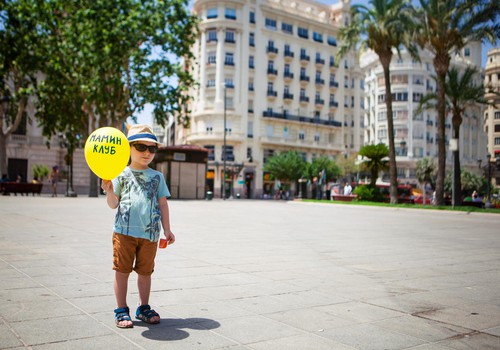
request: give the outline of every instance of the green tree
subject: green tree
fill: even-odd
[[[72,160],[72,152],[78,139],[86,136],[96,128],[104,126],[121,126],[122,122],[143,109],[146,104],[153,104],[155,121],[164,126],[169,114],[176,114],[178,123],[189,124],[189,118],[184,108],[189,98],[187,91],[194,81],[186,66],[179,61],[180,57],[188,61],[193,58],[191,50],[197,35],[197,19],[189,13],[187,0],[150,0],[146,1],[126,0],[87,0],[77,1],[55,0],[50,2],[37,2],[37,12],[43,15],[44,21],[39,23],[39,32],[44,34],[44,40],[38,51],[44,56],[43,81],[37,91],[39,100],[37,116],[46,136],[64,133],[68,142],[68,159]],[[92,176],[91,195],[97,195],[97,178]]]
[[[461,192],[465,195],[471,195],[474,190],[478,191],[480,193],[486,193],[487,181],[484,177],[478,175],[464,168],[462,169],[460,174],[461,178]],[[451,193],[452,189],[453,177],[453,172],[447,172],[445,179],[445,192]]]
[[[497,1],[475,0],[451,0],[447,1],[437,0],[420,0],[421,7],[414,12],[418,22],[418,27],[415,38],[421,47],[429,49],[434,55],[433,63],[437,78],[437,108],[438,118],[437,122],[438,162],[438,168],[436,184],[436,205],[444,205],[444,185],[446,161],[445,129],[446,107],[446,75],[449,69],[451,57],[454,51],[463,49],[468,41],[488,39],[493,42],[500,37],[500,27],[498,18],[500,7]]]
[[[35,75],[39,70],[43,61],[37,55],[37,49],[41,43],[36,29],[38,23],[42,20],[41,15],[35,11],[34,1],[26,0],[8,1],[2,0],[0,4],[0,111],[0,174],[7,174],[7,137],[17,130],[26,114],[28,99],[36,82]],[[7,108],[4,110],[4,103]]]
[[[423,185],[423,200],[424,206],[426,203],[426,187],[429,183],[434,190],[435,187],[435,175],[436,167],[434,161],[430,158],[426,157],[416,162],[416,177],[419,183]]]
[[[264,165],[264,171],[270,173],[274,178],[279,180],[284,183],[288,184],[301,178],[305,171],[306,161],[295,151],[289,151],[287,152],[279,153],[269,158]]]
[[[340,175],[344,177],[345,178],[350,180],[350,176],[355,173],[359,170],[359,166],[356,163],[356,159],[357,155],[355,154],[348,154],[350,155],[345,154],[344,156],[338,156],[336,159],[336,163],[339,167],[340,169]]]
[[[388,132],[389,154],[390,192],[390,200],[392,204],[397,204],[397,170],[394,137],[394,129],[390,72],[390,65],[395,50],[399,53],[402,46],[406,47],[411,55],[418,59],[416,50],[407,34],[412,32],[408,30],[413,22],[410,16],[410,10],[409,2],[404,0],[370,0],[371,8],[361,5],[353,5],[352,10],[352,19],[349,25],[341,29],[339,37],[343,41],[338,52],[338,57],[343,57],[354,47],[359,43],[373,50],[378,56],[383,69],[385,84],[385,96]]]
[[[338,177],[342,172],[338,164],[334,161],[326,157],[321,157],[313,160],[312,163],[307,163],[307,166],[305,168],[305,177],[311,180],[315,177],[318,177],[320,173],[324,170],[326,174],[325,176],[325,180],[328,181],[332,180]]]
[[[377,179],[380,171],[386,169],[388,164],[387,158],[389,154],[389,150],[385,144],[381,143],[375,145],[366,145],[361,148],[358,155],[368,158],[362,162],[363,166],[370,172],[371,176],[370,183],[370,187],[375,188]]]
[[[476,104],[487,104],[488,102],[485,98],[485,91],[483,86],[480,82],[480,75],[476,68],[471,67],[467,67],[462,75],[455,66],[448,71],[445,83],[446,111],[452,115],[453,138],[459,143],[460,129],[465,111],[470,106]],[[461,171],[459,149],[453,151],[454,165],[453,175],[454,179],[454,186],[453,191],[454,195],[452,204],[455,206],[461,205]],[[437,93],[431,93],[424,96],[420,103],[416,113],[420,113],[423,108],[428,109],[436,109],[437,103]]]

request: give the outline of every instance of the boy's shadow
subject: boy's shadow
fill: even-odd
[[[169,318],[162,318],[160,324],[150,324],[140,321],[134,321],[134,327],[144,327],[149,328],[141,333],[145,338],[162,341],[168,341],[181,340],[189,337],[189,333],[182,329],[187,329],[208,330],[218,328],[220,323],[211,319],[201,318],[173,319]]]

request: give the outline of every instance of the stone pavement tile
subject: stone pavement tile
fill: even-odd
[[[349,302],[345,303],[331,305],[318,307],[314,309],[331,314],[338,317],[361,322],[368,322],[404,316],[403,313],[385,308],[367,304],[362,302]]]
[[[150,303],[153,305],[167,306],[174,305],[188,304],[198,302],[203,302],[212,301],[216,300],[216,298],[209,296],[204,293],[204,289],[190,289],[184,290],[178,289],[180,290],[167,290],[153,291],[151,292]],[[135,299],[130,299],[129,304],[135,303]]]
[[[449,288],[446,292],[449,296],[462,298],[468,300],[480,302],[489,302],[498,299],[499,295],[498,291],[500,288],[500,283],[492,285],[473,285],[462,287],[453,288]]]
[[[266,296],[260,296],[240,298],[234,298],[229,300],[225,300],[224,303],[233,307],[240,308],[249,312],[253,314],[261,314],[259,315],[270,313],[281,312],[297,308],[296,304],[290,303],[285,303],[274,296],[264,295]]]
[[[71,274],[61,275],[57,274],[49,275],[33,277],[32,280],[40,284],[47,287],[66,286],[70,286],[81,285],[94,283],[99,282],[93,277],[85,274],[81,274],[74,272]]]
[[[43,320],[31,320],[20,322],[11,323],[11,326],[24,342],[30,345],[36,345],[75,339],[81,339],[109,334],[113,333],[109,329],[88,316],[84,315],[78,315],[76,316],[71,316],[55,318],[50,318]]]
[[[348,326],[339,328],[327,329],[321,333],[323,336],[340,343],[345,344],[358,349],[367,350],[379,350],[404,349],[427,343],[424,340],[392,331],[370,324],[360,324],[358,325]]]
[[[431,344],[425,344],[409,348],[405,348],[405,349],[410,350],[452,350],[452,348],[446,347],[444,345],[440,345],[433,343]]]
[[[414,294],[408,294],[391,296],[379,298],[369,299],[365,300],[366,303],[373,305],[382,307],[393,310],[399,311],[407,314],[411,314],[425,311],[437,309],[445,307],[444,305],[437,302],[433,302],[426,298],[421,300],[417,296],[423,293],[416,293]]]
[[[91,314],[96,313],[107,311],[108,309],[111,314],[116,307],[116,300],[114,294],[108,294],[110,295],[96,296],[92,296],[75,298],[71,298],[67,299],[67,300],[83,310],[87,313]],[[135,300],[135,296],[129,294],[128,298],[129,302]]]
[[[241,344],[247,345],[253,343],[292,336],[294,335],[303,334],[303,332],[298,329],[270,319],[262,316],[244,316],[228,319],[221,320],[220,326],[212,331],[216,333],[233,340]],[[200,326],[205,326],[205,323],[201,323]]]
[[[7,322],[17,322],[29,320],[43,320],[49,318],[51,318],[82,314],[82,312],[68,303],[62,300],[38,300],[34,300],[19,302],[13,302],[5,303],[0,310],[0,314]]]
[[[437,343],[438,345],[448,347],[455,350],[496,350],[500,349],[500,337],[490,335],[482,333],[473,333],[465,336],[448,339]]]
[[[320,332],[326,329],[341,327],[357,324],[358,322],[356,321],[334,316],[328,313],[320,311],[316,309],[304,308],[306,309],[299,309],[273,313],[264,315],[267,317],[283,323],[309,332],[316,333]]]
[[[40,286],[40,285],[31,279],[25,276],[19,275],[17,277],[3,278],[1,278],[2,283],[0,285],[0,290],[25,289],[28,288],[35,288]]]
[[[140,347],[117,334],[112,334],[113,335],[96,336],[88,338],[56,342],[52,342],[48,344],[32,346],[32,350],[61,350],[76,349],[95,350],[109,349],[132,350],[136,350]]]
[[[466,311],[462,309],[455,308],[447,308],[436,310],[431,310],[422,312],[414,315],[427,319],[433,320],[474,330],[481,330],[499,326],[500,324],[500,314],[497,312],[493,312],[485,310],[480,313],[472,311]]]
[[[113,283],[97,282],[99,283],[89,283],[77,285],[67,285],[53,286],[49,288],[63,298],[72,298],[85,297],[96,296],[113,295]]]
[[[464,328],[433,321],[409,315],[400,317],[374,322],[373,325],[403,334],[409,335],[430,342],[435,342],[460,335],[469,333],[472,330]]]
[[[4,349],[8,348],[12,348],[22,346],[24,347],[22,343],[10,329],[4,324],[0,324],[0,348]]]
[[[21,272],[31,277],[50,276],[48,277],[67,275],[71,275],[75,274],[75,270],[67,266],[57,266],[37,266],[17,267]]]
[[[491,328],[489,329],[483,330],[483,332],[489,334],[494,335],[500,338],[500,327],[493,327],[495,328]]]
[[[248,345],[251,349],[258,350],[275,350],[279,349],[288,350],[303,350],[307,349],[322,350],[355,350],[355,348],[336,342],[332,340],[323,338],[309,334],[295,336],[277,339],[250,344]]]
[[[163,308],[165,309],[181,318],[209,318],[215,320],[219,320],[236,317],[253,315],[251,312],[237,307],[232,306],[225,302],[217,301],[210,302],[203,302],[191,304],[186,304],[170,305]]]
[[[44,301],[45,300],[53,300],[59,298],[53,293],[46,288],[38,287],[33,288],[20,289],[4,290],[0,290],[0,301],[15,302],[20,302],[36,300]]]

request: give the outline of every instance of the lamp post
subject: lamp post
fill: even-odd
[[[77,195],[73,188],[73,148],[68,140],[65,135],[59,133],[59,146],[62,148],[67,150],[65,160],[67,167],[67,183],[65,197],[77,197]]]
[[[226,198],[226,182],[226,135],[226,121],[227,101],[226,86],[224,83],[224,123],[223,144],[223,149],[222,153],[223,161],[223,167],[222,188],[222,192],[223,200],[227,199]]]
[[[487,188],[487,200],[485,204],[485,208],[492,208],[493,206],[491,202],[491,154],[488,154],[487,157],[487,169],[488,173]]]

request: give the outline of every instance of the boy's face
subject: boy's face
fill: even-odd
[[[130,166],[135,169],[146,169],[153,159],[156,152],[158,148],[156,143],[152,142],[144,141],[140,141],[131,144],[131,162]]]

